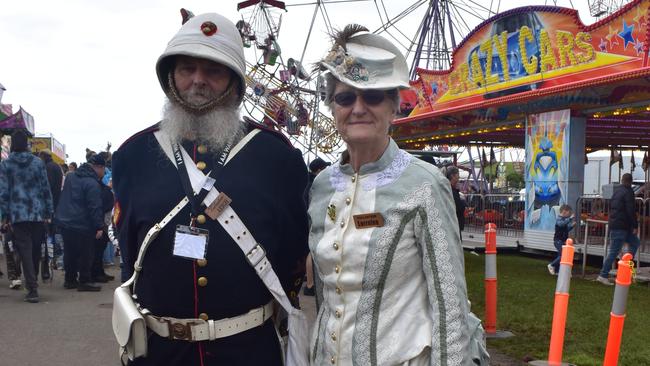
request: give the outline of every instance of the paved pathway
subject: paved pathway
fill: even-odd
[[[111,327],[112,289],[117,285],[116,281],[105,285],[100,293],[81,292],[63,289],[63,271],[54,271],[54,280],[50,283],[39,283],[40,303],[30,304],[23,301],[25,290],[10,290],[6,274],[5,259],[1,256],[0,263],[5,275],[0,280],[0,365],[55,366],[120,365],[117,356],[118,352]],[[117,275],[117,268],[109,268],[107,272]]]

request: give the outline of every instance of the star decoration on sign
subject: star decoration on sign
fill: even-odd
[[[607,52],[607,47],[608,43],[605,39],[601,38],[601,41],[599,45],[599,48],[601,52]]]
[[[628,44],[631,43],[635,44],[635,41],[632,35],[632,33],[634,30],[634,25],[632,24],[628,26],[623,18],[623,31],[619,33],[618,32],[618,36],[622,38],[624,41],[624,49],[626,49]]]
[[[636,50],[637,54],[637,55],[642,53],[643,52],[644,42],[637,40],[637,41],[634,45],[634,49]]]

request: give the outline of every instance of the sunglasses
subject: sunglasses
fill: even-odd
[[[337,105],[344,107],[348,107],[353,105],[356,101],[359,95],[366,105],[373,106],[378,105],[383,102],[386,96],[386,91],[382,90],[370,90],[365,90],[358,93],[354,91],[346,91],[339,93],[335,94],[333,99]]]

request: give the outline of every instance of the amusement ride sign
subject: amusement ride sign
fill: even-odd
[[[565,86],[573,83],[599,79],[647,66],[648,40],[648,8],[650,0],[638,0],[632,2],[615,14],[590,26],[583,25],[575,10],[548,6],[532,6],[515,9],[499,14],[480,25],[462,41],[454,52],[450,70],[418,70],[419,79],[411,83],[418,96],[417,105],[404,122],[418,116],[432,113],[441,114],[461,108],[480,107],[480,102],[522,93]]]

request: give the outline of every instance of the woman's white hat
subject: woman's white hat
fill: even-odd
[[[156,65],[156,70],[159,81],[166,94],[169,90],[168,75],[172,68],[174,56],[182,55],[210,60],[227,66],[238,76],[240,84],[239,93],[239,102],[242,98],[246,87],[245,80],[245,61],[243,45],[239,31],[231,21],[217,13],[208,13],[195,16],[183,9],[181,13],[183,14],[184,22],[181,28],[168,44],[165,50],[159,58]]]
[[[334,36],[334,43],[332,48],[325,58],[320,61],[320,65],[327,70],[339,81],[358,89],[404,89],[409,88],[408,66],[404,57],[397,47],[381,36],[367,32],[367,28],[357,25],[348,25]]]

